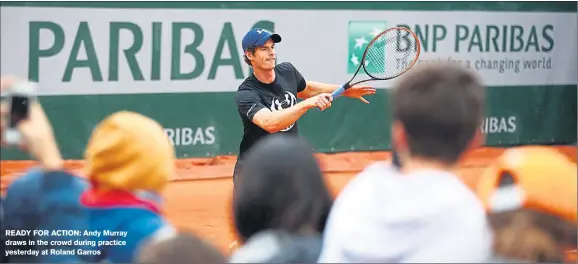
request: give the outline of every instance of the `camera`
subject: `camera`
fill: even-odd
[[[18,145],[21,141],[21,135],[17,127],[19,123],[29,117],[30,109],[30,103],[36,99],[36,84],[29,82],[19,82],[8,88],[6,92],[2,96],[3,100],[3,104],[7,104],[9,111],[7,117],[7,126],[5,129],[2,137],[5,142],[10,145]]]

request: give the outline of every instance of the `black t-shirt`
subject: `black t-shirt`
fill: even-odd
[[[244,128],[244,132],[240,147],[238,159],[242,159],[244,155],[256,142],[270,133],[260,127],[252,122],[255,113],[264,108],[270,109],[272,111],[277,111],[291,107],[297,103],[297,93],[303,91],[306,86],[306,81],[294,66],[290,62],[285,62],[275,66],[275,80],[270,84],[261,83],[254,75],[249,76],[239,87],[235,97],[238,109]],[[298,131],[297,123],[295,123],[277,133],[289,133],[297,135]]]

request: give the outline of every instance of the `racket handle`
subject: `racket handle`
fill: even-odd
[[[342,95],[345,91],[345,89],[343,85],[341,86],[337,89],[333,91],[332,96],[333,96],[333,100],[334,100]]]
[[[342,95],[345,91],[345,85],[343,85],[333,91],[332,94],[333,100],[334,100]],[[317,109],[318,111],[322,111],[318,108]]]

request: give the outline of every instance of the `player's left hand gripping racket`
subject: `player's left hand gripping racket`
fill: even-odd
[[[418,60],[420,52],[420,43],[415,33],[408,28],[400,27],[385,30],[375,37],[367,46],[357,70],[351,79],[333,92],[333,100],[342,95],[346,90],[355,85],[369,81],[382,80],[387,80],[395,78],[406,72],[415,65]],[[360,81],[352,82],[362,68],[369,78]]]

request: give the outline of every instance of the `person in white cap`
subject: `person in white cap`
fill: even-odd
[[[578,205],[576,198],[578,193],[577,166],[573,160],[551,147],[543,146],[522,146],[513,148],[507,150],[486,169],[476,186],[477,194],[486,206],[489,214],[489,220],[494,232],[494,240],[493,255],[487,262],[498,263],[576,263]]]
[[[485,261],[491,253],[492,235],[483,205],[472,190],[463,183],[455,173],[457,163],[467,150],[480,144],[483,138],[479,128],[484,115],[485,93],[484,87],[472,73],[460,67],[443,64],[417,67],[408,72],[392,91],[393,120],[392,129],[392,141],[401,162],[399,170],[389,163],[381,162],[371,165],[349,183],[338,196],[332,208],[324,234],[323,245],[319,263],[425,263],[478,262]]]

